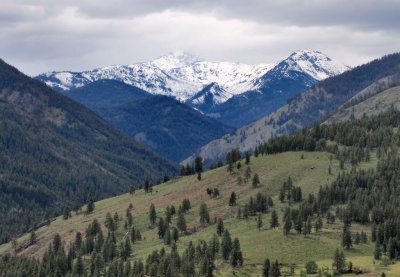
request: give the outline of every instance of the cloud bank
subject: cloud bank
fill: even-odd
[[[364,0],[345,1],[341,0],[304,0],[300,1],[288,0],[222,0],[218,1],[204,0],[160,0],[156,1],[142,0],[116,0],[112,1],[84,0],[39,0],[35,1],[21,0],[8,1],[0,0],[0,57],[16,66],[26,73],[32,75],[51,70],[71,70],[78,71],[113,64],[127,64],[153,59],[171,51],[181,50],[193,53],[209,60],[223,60],[250,63],[270,63],[286,57],[293,51],[301,49],[313,49],[322,51],[330,56],[350,65],[356,65],[388,53],[400,51],[400,18],[398,14],[400,2],[385,0],[380,1]]]

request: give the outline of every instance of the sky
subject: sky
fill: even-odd
[[[337,60],[351,66],[361,64],[386,54],[400,51],[400,0],[201,0],[30,0],[0,0],[0,58],[15,66],[25,73],[32,76],[44,72],[56,70],[80,71],[115,64],[128,64],[155,59],[169,52],[184,51],[212,61],[230,61],[254,64],[259,63],[274,63],[290,55],[293,51],[305,49],[318,50]]]

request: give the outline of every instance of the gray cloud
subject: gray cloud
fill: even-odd
[[[4,3],[0,1],[0,56],[29,74],[36,74],[44,71],[65,69],[80,70],[111,64],[125,64],[152,59],[167,52],[177,50],[185,50],[213,60],[228,60],[252,63],[274,62],[289,55],[291,51],[307,48],[317,49],[350,65],[358,64],[391,52],[399,51],[400,39],[400,18],[397,13],[400,9],[400,1],[345,0],[305,0],[301,1],[287,0],[259,0],[247,1],[239,0],[201,1],[175,0],[171,1],[127,0],[102,1],[94,0],[81,1],[75,0],[38,0],[34,1],[20,0]]]

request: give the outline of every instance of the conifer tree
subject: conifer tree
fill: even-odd
[[[263,225],[263,223],[262,218],[260,213],[258,216],[257,223],[257,227],[259,231],[262,227]]]
[[[230,198],[229,202],[229,206],[233,206],[236,205],[236,193],[234,192],[232,192]]]
[[[224,232],[221,243],[221,253],[224,260],[226,261],[229,259],[232,249],[232,242],[230,234],[228,230],[226,229]]]
[[[259,177],[257,173],[256,174],[255,173],[253,177],[252,184],[253,188],[256,188],[260,183]]]
[[[342,273],[344,269],[345,265],[345,257],[343,251],[339,251],[338,247],[335,251],[335,253],[333,259],[333,265],[338,273]]]
[[[200,218],[200,222],[203,224],[208,224],[210,221],[210,217],[207,206],[205,203],[202,203],[200,207],[200,213],[199,211]]]
[[[149,216],[150,224],[153,225],[155,224],[157,216],[154,204],[152,203],[151,203],[149,211]]]
[[[184,215],[185,214],[181,211],[179,211],[178,214],[177,225],[178,229],[182,232],[186,232],[186,221]]]
[[[238,238],[235,238],[233,242],[232,248],[230,256],[231,260],[231,265],[234,267],[239,267],[243,265],[243,256],[242,252],[240,248],[240,243]]]
[[[275,228],[279,226],[279,222],[277,212],[274,210],[273,209],[271,216],[270,222],[270,226],[271,228]]]
[[[343,227],[342,238],[342,247],[349,249],[352,245],[352,238],[350,230],[350,226],[346,225]]]
[[[224,224],[222,219],[220,218],[218,219],[217,228],[217,232],[218,236],[222,236],[222,235],[224,232]]]
[[[263,273],[262,277],[270,277],[270,270],[271,268],[270,261],[269,259],[265,259],[263,266]]]

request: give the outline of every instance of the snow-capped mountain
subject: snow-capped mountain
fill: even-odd
[[[101,79],[114,79],[138,87],[151,93],[172,96],[181,101],[185,101],[192,97],[210,83],[216,82],[226,93],[220,100],[227,100],[233,95],[239,94],[254,88],[255,81],[273,67],[268,64],[253,65],[225,62],[213,62],[203,61],[199,58],[193,55],[183,52],[176,52],[168,54],[150,62],[146,62],[129,65],[115,65],[82,72],[72,72],[68,71],[58,72],[50,72],[38,75],[36,78],[44,82],[49,86],[61,91],[66,91],[75,88],[83,86],[91,82]]]
[[[313,85],[321,80],[341,73],[349,68],[341,63],[334,61],[321,52],[308,50],[294,52],[289,57],[274,65],[268,64],[259,64],[253,65],[229,62],[215,62],[205,61],[196,56],[183,52],[170,53],[152,61],[126,65],[115,65],[82,72],[72,72],[68,71],[44,73],[36,77],[51,87],[63,92],[80,87],[100,79],[110,79],[117,80],[155,94],[171,96],[180,101],[231,126],[238,126],[251,120],[255,120],[260,114],[264,115],[277,105],[281,105],[281,101],[275,101],[278,93],[282,93],[281,100],[285,101],[295,94]],[[250,98],[254,100],[254,93],[263,94],[263,100],[257,104],[264,104],[273,98],[275,104],[258,111],[249,117],[244,116],[238,121],[232,120],[232,111],[238,103],[242,106]]]

